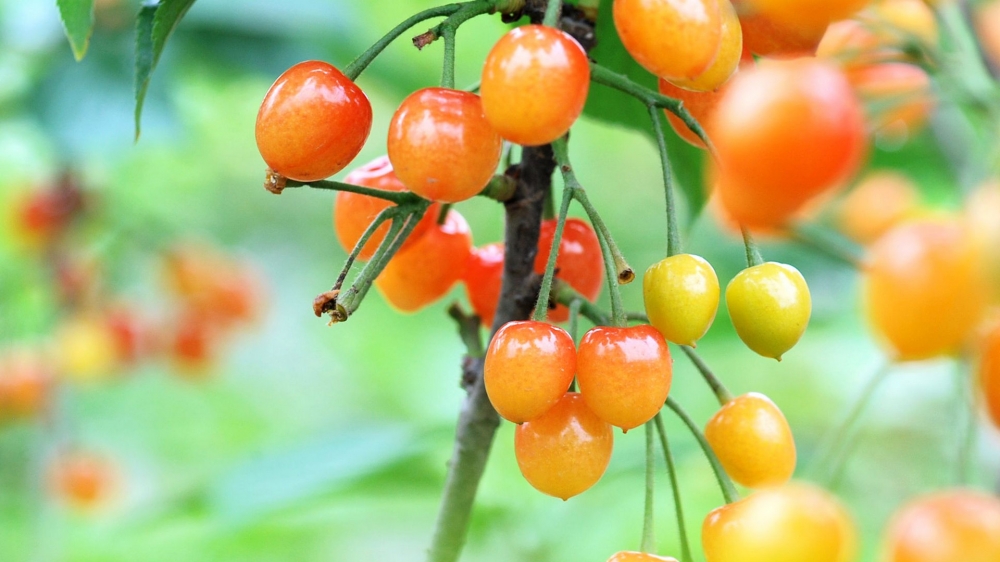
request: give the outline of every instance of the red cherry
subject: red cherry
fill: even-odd
[[[604,263],[598,238],[592,227],[585,221],[575,218],[567,218],[556,263],[556,277],[564,281],[591,302],[595,301],[600,292],[604,277]],[[539,238],[539,248],[534,267],[536,273],[543,274],[548,260],[557,223],[556,219],[550,219],[542,222]],[[567,307],[560,305],[549,313],[549,320],[553,322],[562,322],[568,320],[569,312]]]
[[[292,66],[279,77],[267,92],[259,111],[256,124],[256,139],[258,148],[267,165],[278,174],[298,181],[315,181],[331,176],[346,167],[359,153],[370,132],[372,121],[372,109],[369,101],[362,90],[339,70],[330,64],[320,61],[305,61]]]
[[[500,243],[493,243],[480,248],[473,248],[465,268],[464,281],[468,297],[474,311],[481,318],[484,325],[488,326],[492,325],[501,290],[504,262],[504,245]]]

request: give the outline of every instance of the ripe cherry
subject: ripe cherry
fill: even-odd
[[[527,25],[512,30],[502,37],[492,48],[485,61],[480,89],[482,104],[487,120],[504,139],[520,145],[535,146],[549,143],[564,135],[582,112],[589,90],[590,70],[586,52],[570,35],[553,27],[538,25]]]
[[[187,379],[201,379],[206,377],[218,355],[219,340],[220,336],[219,332],[207,317],[197,311],[189,310],[182,313],[169,334],[168,349],[172,363],[176,369],[176,373]]]
[[[975,5],[973,11],[975,28],[982,50],[993,65],[1000,65],[1000,1],[992,0],[985,3]]]
[[[870,244],[894,226],[919,213],[920,200],[917,188],[907,176],[894,171],[876,171],[865,176],[844,198],[838,206],[837,217],[841,231],[850,238],[862,244]]]
[[[888,62],[876,64],[861,65],[848,70],[847,76],[859,97],[872,108],[870,122],[872,128],[879,133],[892,139],[899,139],[903,141],[913,136],[924,126],[936,104],[930,77],[925,70],[915,65],[898,62]]]
[[[613,428],[594,414],[579,393],[566,393],[555,405],[539,418],[522,424],[515,429],[515,453],[521,473],[532,486],[543,493],[566,500],[590,488],[602,477],[609,463],[613,447]]]
[[[350,252],[377,216],[384,210],[393,205],[390,201],[344,191],[337,191],[333,214],[334,227],[337,237],[345,251]],[[345,183],[394,192],[403,192],[407,189],[395,174],[387,156],[382,156],[350,172],[344,179]],[[440,212],[440,206],[433,203],[400,249],[409,247],[433,224]],[[386,220],[371,236],[358,255],[359,260],[368,261],[384,239],[390,227],[390,223]]]
[[[500,160],[502,140],[486,119],[480,97],[472,93],[444,88],[426,88],[409,95],[398,108],[390,123],[388,137],[388,156],[399,179],[414,193],[431,200],[454,203],[473,197],[485,187],[493,175]]]
[[[720,45],[717,55],[712,63],[703,73],[692,79],[675,79],[671,81],[676,85],[685,89],[703,92],[713,91],[725,84],[736,71],[743,56],[743,34],[739,18],[730,0],[718,0],[721,18],[721,32]]]
[[[693,346],[707,331],[713,322],[717,311],[720,297],[719,283],[713,267],[702,257],[689,254],[679,254],[665,259],[647,269],[643,279],[643,293],[646,312],[652,325],[663,334],[665,339],[676,344]]]
[[[965,199],[963,220],[979,249],[983,270],[990,292],[991,302],[1000,302],[1000,221],[995,220],[1000,214],[1000,182],[991,178],[975,188]]]
[[[614,0],[613,15],[616,28],[625,48],[639,64],[658,77],[672,80],[681,79],[694,79],[707,70],[719,51],[722,35],[722,18],[718,0]]]
[[[485,388],[493,406],[502,417],[514,423],[523,423],[536,419],[550,409],[569,389],[576,371],[576,352],[574,340],[564,329],[541,322],[525,321],[507,323],[495,334],[489,346],[485,359],[484,378]]]
[[[733,4],[739,14],[745,47],[754,54],[773,58],[795,58],[803,56],[812,56],[824,35],[827,24],[803,26],[783,23],[753,9],[749,0],[734,0]]]
[[[256,129],[257,146],[267,165],[278,174],[298,181],[315,181],[331,176],[346,167],[359,153],[370,132],[372,121],[372,109],[369,101],[361,89],[333,65],[319,61],[305,61],[292,66],[279,77],[267,92],[257,116]]]
[[[556,262],[556,277],[564,281],[588,300],[594,302],[600,293],[604,277],[604,264],[599,240],[593,228],[585,221],[575,218],[568,218],[565,223],[564,230]],[[534,268],[536,273],[543,274],[549,257],[557,224],[554,218],[542,222]],[[559,304],[556,309],[549,311],[549,320],[555,322],[567,321],[569,314],[568,308]]]
[[[472,250],[465,268],[463,278],[470,303],[474,311],[482,319],[484,326],[492,326],[501,291],[504,263],[504,245],[500,243],[494,243]]]
[[[793,266],[773,262],[769,262],[742,270],[729,284],[726,290],[726,303],[732,323],[741,339],[750,349],[763,356],[780,360],[783,354],[793,347],[805,332],[811,313],[811,299],[809,289],[801,273]]]
[[[994,497],[978,491],[957,489],[941,492],[914,500],[896,514],[887,532],[884,549],[886,562],[992,562],[1000,559],[1000,500]]]
[[[613,555],[607,562],[677,562],[676,558],[668,557],[664,557],[642,552],[628,551],[622,551]]]
[[[789,61],[771,61],[739,74],[733,79],[719,103],[708,126],[717,150],[719,167],[719,193],[722,203],[733,218],[750,227],[777,227],[811,199],[842,182],[858,170],[865,150],[865,125],[861,106],[844,75],[837,68],[814,59],[800,59]]]
[[[53,377],[52,368],[40,350],[15,348],[4,352],[0,357],[0,425],[5,421],[33,418],[41,414],[49,397]]]
[[[750,488],[761,488],[784,484],[792,477],[796,464],[796,449],[793,436],[787,421],[779,408],[767,397],[758,393],[750,393],[732,399],[718,410],[709,421],[705,429],[705,436],[726,472],[737,482]]]
[[[792,483],[780,487],[759,491],[741,500],[715,509],[705,519],[702,529],[702,543],[707,562],[847,562],[853,560],[857,549],[857,532],[853,522],[840,502],[826,491],[811,485]]]
[[[889,231],[870,248],[866,266],[863,271],[863,291],[866,313],[875,330],[889,347],[898,361],[919,360],[953,353],[959,350],[982,318],[988,298],[978,249],[968,231],[955,219],[928,218],[904,223]]]
[[[113,463],[105,457],[92,453],[75,451],[68,453],[64,453],[54,459],[49,469],[49,478],[50,488],[57,497],[71,507],[82,510],[92,510],[107,504],[112,497],[118,484],[119,476]]]
[[[456,210],[450,210],[443,224],[435,224],[409,248],[396,254],[375,281],[376,287],[391,305],[402,312],[414,312],[444,296],[462,276],[472,248],[472,236],[467,222]]]
[[[256,271],[249,265],[208,246],[186,245],[175,248],[165,256],[164,265],[165,282],[170,290],[182,300],[185,307],[196,311],[210,321],[221,326],[230,326],[251,321],[259,315],[263,301],[261,284]]]
[[[660,332],[648,324],[630,327],[596,327],[587,332],[580,341],[577,357],[577,374],[580,391],[590,408],[603,420],[626,431],[642,425],[654,417],[662,408],[669,392],[672,380],[672,361],[666,342]]]
[[[807,28],[816,28],[847,17],[858,11],[868,4],[870,0],[745,0],[750,7],[776,21],[792,27]]]

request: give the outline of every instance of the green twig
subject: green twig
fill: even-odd
[[[572,190],[567,188],[564,191],[556,226],[541,286],[533,315],[533,321],[544,321],[547,315],[550,296],[557,261],[562,239],[569,206],[572,199]]]
[[[436,218],[436,224],[440,225],[444,224],[452,207],[452,203],[442,204]]]
[[[674,193],[673,175],[662,123],[661,111],[654,105],[647,105],[653,127],[654,133],[657,143],[662,169],[666,205],[667,227],[667,256],[673,256],[681,251],[681,247]]]
[[[355,185],[331,180],[324,180],[309,182],[300,182],[295,180],[287,179],[284,188],[307,187],[318,189],[350,192],[390,201],[398,205],[413,204],[424,200],[421,197],[411,192],[396,192]]]
[[[355,245],[348,257],[333,287],[333,290],[339,290],[342,286],[349,272],[360,253],[378,228],[387,220],[397,218],[401,213],[401,207],[397,206],[387,208],[380,212],[372,222],[366,229]]]
[[[654,516],[655,486],[655,464],[653,435],[655,430],[655,425],[653,421],[645,423],[645,487],[644,510],[641,551],[651,553],[656,551]]]
[[[721,380],[717,377],[695,350],[688,346],[679,346],[701,374],[717,398],[721,405],[725,405],[733,399],[733,396],[724,385]]]
[[[448,315],[457,323],[460,337],[466,347],[466,353],[468,357],[477,358],[485,357],[485,350],[481,335],[481,329],[482,321],[480,317],[474,314],[466,314],[458,303],[453,303],[447,310]]]
[[[437,17],[451,16],[465,4],[461,3],[455,3],[431,8],[418,13],[405,20],[394,28],[358,57],[345,68],[344,74],[352,80],[356,80],[372,61],[393,41],[419,23]]]
[[[763,264],[764,261],[758,246],[748,228],[742,225],[740,226],[745,247],[747,266],[752,267]]]
[[[581,308],[585,300],[581,298],[574,298],[568,306],[569,314],[568,332],[575,343],[577,340],[579,319]]]
[[[653,420],[656,426],[667,467],[675,506],[675,511],[681,547],[681,562],[693,562],[692,553],[688,539],[681,493],[676,469],[661,414],[657,413]]]
[[[718,481],[722,493],[727,504],[735,502],[739,499],[739,495],[729,476],[722,467],[717,457],[698,426],[682,407],[671,397],[667,397],[666,406],[670,408],[687,426],[701,447],[713,470]]]

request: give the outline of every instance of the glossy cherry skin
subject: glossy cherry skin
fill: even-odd
[[[713,510],[704,521],[702,529],[702,543],[707,562],[854,562],[857,548],[857,529],[841,503],[826,491],[814,486],[801,483],[791,483],[780,487],[759,491],[741,500]]]
[[[594,414],[578,393],[566,393],[555,405],[539,418],[522,424],[515,429],[515,454],[521,473],[532,486],[543,493],[566,500],[590,488],[602,477],[609,463],[613,447],[613,428]]]
[[[642,552],[628,551],[622,551],[613,555],[607,562],[678,562],[675,558],[669,557],[665,557]]]
[[[917,188],[911,179],[904,175],[893,171],[875,171],[864,177],[844,198],[838,206],[837,219],[841,231],[850,238],[862,244],[871,244],[893,227],[918,213],[920,208],[920,198]]]
[[[749,393],[735,398],[720,408],[706,424],[705,436],[723,467],[733,480],[748,488],[762,488],[784,484],[790,480],[796,465],[796,449],[793,436],[787,421],[779,408],[767,397],[758,393]]]
[[[256,139],[258,148],[267,165],[278,174],[298,181],[315,181],[331,176],[346,167],[359,153],[370,132],[372,121],[372,109],[369,101],[361,89],[338,69],[327,63],[319,61],[306,61],[292,66],[279,77],[267,92],[258,114],[256,125]]]
[[[599,239],[590,224],[577,218],[568,218],[565,223],[564,230],[556,263],[556,277],[564,281],[588,300],[594,302],[600,293],[604,277],[604,264]],[[542,222],[534,267],[535,273],[544,274],[550,252],[557,223],[554,218]],[[569,314],[567,307],[560,305],[549,311],[549,320],[555,322],[567,321]]]
[[[492,48],[485,61],[480,89],[483,109],[487,119],[500,136],[513,143],[529,146],[548,144],[566,133],[582,112],[589,91],[590,71],[588,58],[582,47],[568,34],[553,27],[538,25],[526,25],[512,30],[502,37]]]
[[[744,46],[755,55],[775,58],[794,58],[814,55],[827,27],[825,23],[805,26],[788,24],[774,19],[753,9],[749,0],[735,0],[733,4],[739,14],[742,28]]]
[[[718,0],[721,18],[721,32],[720,45],[717,55],[712,63],[703,73],[692,79],[676,79],[671,81],[677,86],[694,91],[707,92],[716,90],[728,81],[735,72],[740,63],[743,52],[743,34],[739,18],[730,0]]]
[[[643,293],[646,312],[651,324],[662,333],[666,340],[681,345],[693,346],[707,331],[714,321],[720,298],[719,283],[713,267],[702,257],[688,254],[679,254],[665,259],[651,266],[646,272],[643,279]]]
[[[474,311],[482,320],[484,326],[492,326],[501,291],[504,265],[504,245],[500,243],[493,243],[479,248],[475,248],[471,251],[465,270],[463,278],[470,303]]]
[[[913,501],[896,514],[887,532],[883,559],[887,562],[993,562],[1000,559],[1000,500],[982,492],[970,490],[954,489],[919,498]]]
[[[672,380],[672,361],[666,342],[660,332],[648,324],[630,327],[596,327],[587,332],[580,341],[577,356],[577,375],[580,391],[590,408],[603,420],[626,431],[646,423],[660,411],[669,393]]]
[[[409,248],[396,254],[375,281],[375,286],[393,307],[403,312],[414,312],[442,298],[462,276],[472,248],[472,236],[467,222],[456,210],[450,210],[443,224],[435,224],[416,242]]]
[[[962,347],[983,316],[989,295],[977,247],[969,233],[956,219],[929,219],[911,220],[892,229],[870,248],[863,274],[863,297],[866,314],[875,331],[889,348],[895,359],[901,361],[925,359],[955,353]]]
[[[780,225],[813,198],[843,182],[859,169],[866,146],[866,131],[862,108],[843,73],[833,66],[811,58],[787,61],[771,61],[736,75],[716,108],[709,126],[718,156],[720,182],[717,187],[722,203],[733,218],[750,227],[772,227]]]
[[[731,321],[739,336],[750,349],[763,356],[780,360],[783,354],[793,347],[805,331],[811,315],[811,296],[805,280],[799,271],[790,265],[773,262],[768,262],[742,270],[729,284],[726,290],[726,302]]]
[[[656,76],[667,79],[693,79],[706,71],[715,59],[720,47],[722,35],[722,17],[717,0],[614,0],[613,15],[616,28],[625,48],[639,64]]]
[[[446,203],[452,203],[471,198],[480,192],[492,177],[500,160],[502,140],[486,119],[480,97],[472,93],[444,88],[426,88],[409,95],[398,108],[390,123],[387,144],[389,158],[399,179],[412,191],[425,198]]]
[[[524,423],[538,418],[550,409],[569,389],[576,371],[576,351],[574,341],[566,331],[550,324],[532,321],[508,322],[497,331],[489,345],[485,359],[484,374],[485,388],[493,406],[502,417],[514,423]]]
[[[775,20],[792,27],[799,27],[816,28],[847,17],[858,11],[868,4],[870,0],[745,0],[749,6],[759,12]]]
[[[334,226],[338,239],[345,251],[351,252],[369,226],[380,213],[394,204],[389,201],[346,191],[337,191],[333,213]],[[345,183],[394,192],[403,192],[407,189],[395,174],[387,156],[382,156],[350,172],[344,179]],[[401,248],[406,248],[413,244],[435,221],[440,212],[440,205],[433,203]],[[386,221],[375,231],[358,255],[359,260],[368,261],[384,239],[390,227],[390,222]]]

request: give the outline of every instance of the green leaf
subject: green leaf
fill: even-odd
[[[85,56],[93,30],[94,22],[93,12],[94,0],[56,0],[65,31],[76,60],[80,61]]]
[[[141,114],[152,73],[159,61],[167,41],[180,21],[196,0],[160,0],[162,1],[144,4],[137,16],[136,30],[135,121],[136,140],[138,140],[141,130]]]
[[[597,45],[589,54],[599,64],[627,76],[635,82],[656,91],[658,79],[640,66],[625,49],[619,38],[613,22],[612,2],[606,1],[600,4],[596,31]],[[600,120],[643,132],[654,142],[652,126],[647,108],[639,101],[624,93],[606,86],[592,83],[585,110],[586,114]],[[690,145],[670,130],[666,139],[677,184],[687,200],[690,218],[696,218],[706,203],[703,168],[704,156],[701,150]]]

